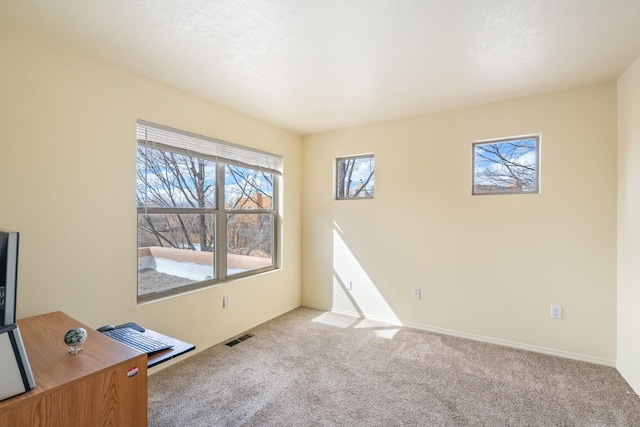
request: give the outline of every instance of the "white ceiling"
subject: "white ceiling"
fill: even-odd
[[[0,0],[0,19],[18,24],[137,72],[264,121],[304,134],[399,118],[584,85],[615,80],[640,54],[640,0],[173,0]]]

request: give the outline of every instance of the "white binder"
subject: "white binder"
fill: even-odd
[[[0,379],[0,401],[28,391],[35,387],[35,380],[32,373],[19,329],[16,324],[10,324],[0,327]]]

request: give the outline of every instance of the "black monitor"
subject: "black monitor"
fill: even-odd
[[[15,323],[16,319],[16,299],[17,283],[18,261],[18,254],[19,232],[0,229],[0,327],[6,325]]]

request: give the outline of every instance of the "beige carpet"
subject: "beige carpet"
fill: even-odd
[[[249,331],[253,336],[232,347],[219,344],[149,377],[149,426],[626,426],[640,426],[640,400],[614,368],[607,367],[482,343],[305,308],[299,308]]]

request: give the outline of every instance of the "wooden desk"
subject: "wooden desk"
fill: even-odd
[[[0,402],[0,426],[147,426],[147,356],[113,340],[60,312],[54,312],[17,321],[37,386],[28,392]],[[67,331],[76,327],[82,327],[88,331],[88,337],[84,349],[76,355],[70,354],[63,338]]]

